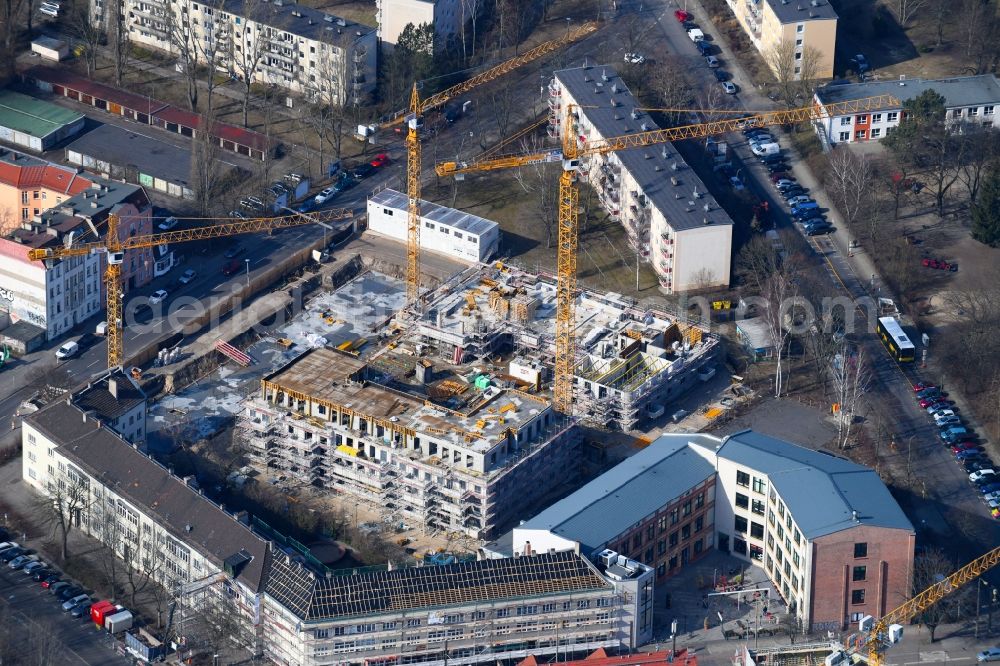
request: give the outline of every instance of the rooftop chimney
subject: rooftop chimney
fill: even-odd
[[[109,378],[108,383],[108,390],[115,399],[118,399],[118,383],[116,378]]]

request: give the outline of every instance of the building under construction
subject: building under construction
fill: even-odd
[[[554,358],[555,281],[504,267],[480,265],[463,272],[431,294],[419,318],[389,324],[387,319],[368,328],[378,345],[366,345],[367,355],[357,353],[357,342],[311,349],[262,379],[260,392],[245,399],[239,423],[250,460],[270,477],[283,476],[360,499],[376,508],[387,523],[405,522],[428,531],[460,532],[476,538],[493,538],[520,517],[532,514],[541,500],[561,483],[573,483],[579,470],[576,421],[555,411],[548,397]],[[666,315],[637,309],[620,296],[584,291],[577,305],[577,339],[576,416],[603,426],[629,430],[677,393],[711,356],[716,342],[696,328],[672,322]]]

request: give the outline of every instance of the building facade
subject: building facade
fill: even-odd
[[[682,572],[686,566],[700,559],[714,547],[715,484],[716,476],[713,466],[681,440],[665,440],[661,438],[591,482],[513,529],[512,550],[513,555],[570,549],[589,557],[597,557],[600,552],[609,549],[637,560],[653,569],[658,582]]]
[[[219,70],[241,79],[249,77],[255,82],[275,86],[326,104],[361,105],[376,89],[377,38],[375,29],[286,0],[273,0],[254,3],[232,0],[206,4],[189,0],[173,3],[162,0],[126,0],[130,37],[136,43],[178,56],[178,68],[182,70],[197,63],[213,65]],[[108,20],[105,0],[91,0],[93,21],[101,26]]]
[[[89,187],[17,227],[0,239],[0,275],[3,279],[0,294],[0,311],[6,311],[14,321],[25,321],[46,331],[47,340],[52,340],[103,310],[103,284],[104,254],[96,254],[42,262],[28,260],[28,252],[33,249],[63,246],[71,242],[90,242],[100,238],[109,215],[119,216],[119,234],[122,241],[132,236],[152,233],[152,206],[141,187],[91,177]],[[127,250],[122,267],[122,284],[125,292],[146,285],[155,276],[157,263],[150,248]]]
[[[420,241],[421,249],[439,253],[468,262],[486,262],[499,250],[500,231],[498,223],[472,214],[421,200],[420,205],[421,218]],[[405,242],[408,236],[408,207],[406,194],[390,189],[384,189],[368,197],[368,230]]]
[[[92,185],[92,181],[78,170],[49,162],[12,150],[0,149],[0,236],[4,235],[41,213],[84,191]]]
[[[775,73],[784,76],[790,75],[796,79],[802,77],[801,64],[807,47],[815,56],[813,78],[822,79],[832,78],[833,74],[838,16],[828,0],[727,0],[728,5],[752,43]]]
[[[272,469],[369,503],[385,513],[387,522],[413,521],[425,528],[462,532],[474,537],[491,536],[539,499],[547,491],[546,481],[557,475],[568,480],[577,471],[574,459],[578,441],[572,421],[559,415],[544,398],[519,391],[493,387],[469,393],[467,404],[440,405],[416,393],[372,381],[380,374],[355,357],[323,348],[310,351],[262,380],[261,393],[245,400],[239,422],[247,452],[254,464],[272,474]],[[429,376],[433,369],[417,361],[417,376]]]
[[[843,630],[865,615],[879,617],[909,598],[916,535],[911,524],[874,471],[832,455],[808,449],[747,430],[721,439],[708,434],[667,434],[573,494],[515,528],[512,533],[483,548],[486,556],[505,557],[521,553],[571,549],[586,554],[603,545],[627,551],[633,558],[655,568],[657,579],[676,573],[712,546],[740,557],[763,570],[791,616],[807,631]]]
[[[381,44],[390,47],[394,46],[405,29],[409,25],[418,26],[426,24],[433,26],[435,50],[441,50],[461,39],[462,27],[472,20],[472,12],[474,8],[482,9],[482,3],[474,3],[467,0],[377,0],[378,37]]]
[[[1000,84],[994,74],[979,75],[936,80],[908,79],[825,86],[816,90],[813,103],[824,112],[828,104],[884,95],[890,95],[902,101],[917,97],[925,91],[933,90],[945,98],[946,122],[952,125],[974,125],[990,128],[1000,127]],[[813,124],[828,144],[878,141],[898,126],[904,115],[902,105],[890,106],[864,113],[844,115],[824,115]]]
[[[321,577],[283,556],[275,556],[268,576],[263,614],[264,651],[273,661],[284,666],[332,664],[490,664],[531,655],[583,655],[597,649],[629,650],[652,640],[653,571],[640,563],[610,552],[592,562],[572,552],[554,552],[504,559],[493,559],[460,564],[397,569],[374,568],[345,575],[335,571]]]
[[[732,249],[732,220],[709,193],[705,185],[669,143],[645,148],[636,148],[584,158],[578,172],[597,192],[602,205],[613,218],[621,222],[638,257],[649,263],[658,276],[661,289],[667,294],[729,286]],[[561,138],[566,122],[572,123],[572,132],[583,144],[658,128],[647,113],[638,110],[642,106],[611,66],[588,66],[557,71],[549,86],[549,134]]]

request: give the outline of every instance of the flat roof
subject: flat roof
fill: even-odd
[[[154,176],[176,184],[189,186],[191,151],[151,136],[113,125],[104,124],[78,137],[66,147],[67,151],[74,151],[86,156],[118,166],[134,167],[141,173]]]
[[[689,447],[686,440],[679,438],[659,438],[643,449],[568,496],[552,505],[515,529],[544,530],[581,544],[581,552],[588,553],[600,548],[627,529],[716,474],[713,465],[704,457]]]
[[[262,587],[269,548],[267,542],[155,461],[141,453],[95,419],[84,419],[79,409],[62,400],[56,400],[26,418],[28,422],[57,444],[57,451],[97,480],[150,516],[179,541],[195,549],[221,569],[225,560],[244,549],[252,559],[237,573],[237,578],[256,592]]]
[[[705,226],[705,219],[712,225],[733,225],[732,219],[710,193],[702,181],[670,143],[626,150],[615,152],[623,167],[630,172],[640,190],[655,207],[660,210],[670,226],[676,230],[688,230]],[[640,132],[656,130],[658,126],[647,113],[634,110],[645,106],[634,97],[613,66],[597,65],[555,71],[555,77],[581,107],[579,111],[591,122],[597,132],[606,139]],[[670,177],[676,177],[680,183],[674,187]]]
[[[891,95],[902,101],[915,98],[928,90],[933,90],[944,97],[947,108],[1000,104],[1000,83],[992,73],[972,76],[956,77],[941,79],[923,79],[917,78],[901,80],[873,81],[862,83],[830,84],[817,89],[815,95],[821,104],[827,104],[854,100],[883,95]],[[898,106],[885,106],[886,109],[902,108]]]
[[[734,434],[722,440],[716,451],[719,457],[767,474],[773,486],[789,508],[798,527],[809,540],[861,525],[897,529],[914,532],[913,526],[876,472],[868,468],[824,452],[809,449],[750,430]]]
[[[766,322],[762,317],[755,317],[737,321],[736,325],[738,332],[744,336],[748,344],[754,349],[769,349],[774,347],[774,339]]]
[[[766,0],[779,21],[784,24],[823,20],[837,19],[838,15],[828,0]],[[746,0],[753,6],[759,5],[760,0]]]
[[[83,120],[82,114],[9,90],[0,91],[0,126],[40,138],[48,136],[67,126]]]
[[[468,233],[480,236],[500,226],[495,222],[466,212],[425,201],[420,199],[420,211],[422,217]],[[408,199],[406,194],[392,189],[384,189],[371,196],[369,201],[392,209],[406,211],[408,207]]]
[[[357,571],[346,571],[340,574],[318,575],[286,557],[276,556],[271,562],[265,589],[267,594],[299,618],[307,622],[362,616],[403,613],[414,610],[442,608],[512,599],[608,590],[612,587],[586,559],[572,552],[566,551],[511,558],[478,560],[445,565]]]

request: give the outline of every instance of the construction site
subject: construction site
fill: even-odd
[[[664,411],[662,405],[681,392],[711,361],[718,341],[700,329],[673,320],[664,313],[641,310],[620,295],[581,291],[577,299],[577,360],[573,417],[556,412],[551,399],[555,338],[556,280],[496,264],[472,266],[429,293],[417,315],[410,309],[390,310],[402,297],[404,284],[374,273],[364,273],[330,295],[319,295],[283,330],[274,333],[289,346],[238,409],[238,427],[250,463],[268,478],[287,478],[359,500],[378,512],[385,523],[410,525],[428,532],[455,532],[477,539],[491,538],[534,511],[559,483],[571,484],[580,472],[578,422],[626,431]]]

